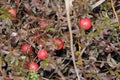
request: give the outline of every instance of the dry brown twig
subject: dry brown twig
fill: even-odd
[[[65,1],[65,5],[67,17],[68,26],[69,30],[70,38],[70,45],[72,56],[72,58],[75,70],[78,80],[80,80],[80,78],[77,66],[76,66],[74,53],[73,46],[73,38],[72,31],[71,26],[72,28],[70,18],[70,0],[63,0]]]
[[[91,6],[92,8],[93,9],[100,5],[104,2],[106,1],[104,0],[100,0]]]
[[[120,24],[119,19],[114,7],[114,3],[113,0],[111,0],[111,3],[114,14],[117,20],[118,24]],[[119,25],[119,29],[120,31],[120,27]]]

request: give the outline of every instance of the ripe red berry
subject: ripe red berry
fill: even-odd
[[[62,49],[64,44],[62,40],[58,38],[56,38],[53,40],[56,46],[57,51],[58,50]]]
[[[42,21],[38,23],[39,27],[42,29],[46,29],[46,27],[48,24],[46,20],[42,20]]]
[[[28,70],[33,71],[37,71],[39,67],[37,63],[35,62],[30,62],[28,65]]]
[[[79,27],[85,29],[85,30],[89,30],[91,27],[92,23],[90,19],[88,18],[83,18],[79,20]]]
[[[29,43],[24,43],[23,45],[22,43],[21,50],[26,53],[32,52],[33,48],[32,47]]]
[[[15,17],[16,17],[16,11],[12,8],[7,11],[10,13]]]
[[[47,55],[47,51],[44,49],[40,50],[39,50],[37,54],[38,58],[41,60],[46,59]]]

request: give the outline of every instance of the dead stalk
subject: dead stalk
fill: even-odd
[[[69,30],[70,38],[70,45],[72,56],[72,58],[75,70],[78,80],[80,80],[80,78],[79,74],[75,61],[75,59],[73,47],[73,38],[72,31],[71,26],[72,28],[70,18],[70,3],[69,5],[70,0],[65,0],[65,4],[67,17],[68,26]]]
[[[113,0],[111,0],[111,3],[113,11],[118,23],[120,24],[119,19],[114,7],[114,3]],[[120,31],[120,27],[119,25],[119,29]]]

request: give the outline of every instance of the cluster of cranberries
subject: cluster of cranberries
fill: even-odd
[[[88,18],[81,18],[79,21],[79,27],[83,29],[88,30],[91,28],[92,23],[90,19]],[[32,44],[27,43],[23,43],[25,44],[22,44],[21,49],[22,51],[28,54],[28,53],[32,52],[33,48],[31,45]],[[62,40],[58,38],[54,38],[53,41],[56,47],[56,50],[59,50],[63,48],[63,44],[64,45]],[[47,50],[43,49],[42,49],[38,51],[37,55],[38,59],[39,59],[41,60],[46,59],[47,55]],[[30,62],[28,65],[28,70],[33,71],[37,71],[39,69],[39,65],[35,62]],[[44,20],[40,22],[39,21],[39,26],[41,29],[45,29],[46,27],[47,22]],[[16,16],[16,14],[15,10],[12,9],[8,11],[15,16]]]
[[[31,44],[27,43],[25,43],[21,45],[21,51],[23,51],[23,52],[28,54],[28,53],[32,52],[33,48]],[[47,58],[47,50],[43,49],[40,49],[37,53],[37,55],[38,59],[43,60]],[[57,38],[53,39],[53,41],[55,44],[57,50],[59,50],[63,48],[63,41],[61,39]],[[37,71],[39,67],[37,63],[35,62],[30,62],[28,65],[28,69],[31,71]]]
[[[91,28],[92,23],[90,19],[88,18],[81,18],[79,21],[79,27],[83,29],[88,30]],[[46,29],[46,27],[48,24],[46,20],[42,20],[42,21],[38,23],[39,27],[42,29]],[[16,16],[16,11],[12,8],[10,8],[8,12],[11,13],[15,18]]]
[[[88,18],[81,18],[79,21],[79,27],[83,29],[88,30],[91,28],[92,23],[90,19]],[[56,50],[59,50],[63,48],[64,44],[62,40],[63,39],[58,38],[54,38],[53,41],[54,44],[56,48]],[[33,49],[32,45],[28,43],[24,43],[23,45],[22,43],[21,49],[22,51],[28,54],[29,53],[33,51]],[[43,49],[40,49],[37,53],[37,55],[38,59],[43,60],[47,58],[47,50]],[[31,62],[28,64],[28,68],[31,72],[31,69],[33,71],[37,71],[39,69],[39,65],[35,62]],[[44,20],[38,23],[38,24],[41,29],[45,30],[47,25],[49,25],[46,23],[48,22]],[[14,9],[10,9],[9,11],[15,18],[16,16],[16,11]],[[36,37],[34,37],[35,39],[36,41]]]
[[[25,44],[22,44],[21,48],[21,52],[22,50],[23,52],[28,54],[28,53],[32,52],[33,48],[31,45],[32,44],[27,43],[23,43]],[[37,55],[38,59],[42,60],[45,59],[46,59],[47,55],[47,51],[44,49],[42,49],[38,51]],[[35,62],[32,62],[28,63],[28,70],[33,71],[37,71],[39,67],[39,65]]]

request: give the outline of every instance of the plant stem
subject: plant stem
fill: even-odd
[[[119,19],[114,7],[114,3],[113,0],[111,0],[111,3],[114,14],[117,20],[118,24],[120,24]],[[120,27],[119,25],[119,29],[120,31]]]
[[[80,78],[77,67],[75,61],[75,59],[73,47],[73,38],[72,31],[71,26],[72,28],[70,18],[70,3],[69,5],[70,1],[69,3],[70,0],[64,0],[65,2],[66,11],[67,17],[68,26],[69,30],[70,38],[70,45],[72,56],[72,58],[75,70],[78,80],[80,80]]]
[[[97,7],[103,3],[104,2],[106,1],[104,0],[100,0],[91,6],[92,8],[93,9]]]

